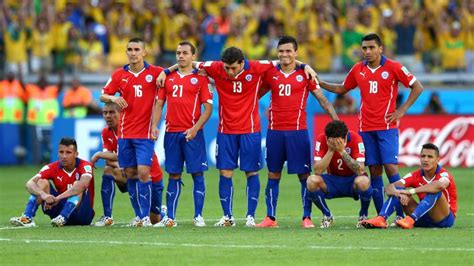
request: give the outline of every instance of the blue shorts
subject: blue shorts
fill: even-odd
[[[279,130],[271,130],[269,129],[267,133],[266,144],[266,159],[268,170],[271,172],[281,172],[285,161],[287,160],[288,174],[303,174],[311,172],[311,147],[307,130],[291,130],[287,131]]]
[[[160,214],[161,212],[162,200],[162,193],[164,188],[163,181],[164,180],[160,180],[159,182],[152,183],[152,190],[151,203],[150,212],[157,214]]]
[[[82,194],[82,198],[78,205],[67,220],[66,225],[90,225],[94,217],[95,213],[91,205],[89,193],[87,190]],[[58,216],[61,212],[64,206],[68,199],[62,199],[59,203],[50,209],[45,210],[45,203],[42,204],[43,213],[47,215],[52,219]],[[50,194],[54,196],[60,195],[50,183]]]
[[[186,141],[185,134],[182,132],[167,132],[164,137],[165,161],[165,170],[170,174],[180,174],[183,170],[183,164],[186,163],[186,167],[187,173],[200,173],[208,170],[208,166],[205,141],[203,131],[199,130],[195,138],[190,141]]]
[[[151,166],[154,149],[154,141],[149,139],[118,139],[118,158],[119,164],[121,168],[135,167],[139,165]]]
[[[434,222],[428,214],[425,215],[421,217],[415,222],[414,226],[416,227],[435,228],[449,228],[453,226],[454,224],[455,218],[451,211],[450,213],[446,218],[441,221],[437,223]]]
[[[357,175],[347,176],[340,176],[328,174],[321,174],[322,177],[325,183],[327,188],[327,192],[325,196],[326,199],[331,199],[335,198],[348,197],[356,198],[356,192],[354,189],[354,182]]]
[[[393,164],[398,164],[399,144],[399,129],[390,129],[388,130],[371,131],[363,132],[359,132],[363,140],[365,148],[365,164],[368,166],[376,165]]]
[[[238,161],[240,158],[240,170],[247,172],[254,172],[262,169],[261,135],[258,131],[257,133],[241,134],[229,134],[219,133],[217,134],[216,153],[216,167],[221,170],[231,170],[235,169],[239,166]]]

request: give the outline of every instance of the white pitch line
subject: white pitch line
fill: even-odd
[[[79,240],[44,239],[20,239],[0,238],[0,242],[13,242],[36,243],[55,243],[78,244],[98,244],[121,245],[136,245],[159,246],[179,247],[202,248],[227,248],[232,249],[236,248],[245,249],[295,249],[299,250],[304,249],[337,250],[383,250],[406,251],[436,251],[469,252],[474,252],[474,248],[451,248],[447,247],[439,248],[415,247],[388,247],[346,246],[319,246],[315,245],[301,246],[277,245],[250,245],[228,244],[206,244],[184,243],[147,242],[141,242],[107,241]]]
[[[0,227],[0,230],[8,230],[21,229],[30,228],[28,227],[15,227],[9,226],[11,227]]]

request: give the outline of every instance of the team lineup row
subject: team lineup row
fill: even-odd
[[[195,226],[205,226],[202,214],[205,195],[204,173],[207,169],[207,158],[202,128],[212,113],[212,93],[208,78],[213,79],[219,98],[219,121],[216,150],[216,160],[219,171],[219,196],[224,215],[214,226],[234,226],[233,205],[233,170],[239,167],[247,177],[247,202],[246,227],[277,227],[276,210],[282,167],[287,162],[288,174],[296,174],[301,184],[301,197],[303,205],[302,226],[306,228],[314,227],[311,217],[312,203],[324,214],[320,227],[327,228],[333,223],[333,217],[325,202],[326,199],[345,197],[360,199],[361,205],[357,227],[385,228],[387,218],[396,210],[397,219],[394,224],[405,228],[422,227],[452,227],[457,208],[455,184],[450,174],[438,165],[440,151],[432,144],[423,145],[420,158],[421,169],[401,180],[398,171],[398,134],[397,123],[422,92],[422,86],[404,66],[383,56],[382,42],[376,34],[368,34],[360,41],[365,60],[354,65],[342,84],[331,84],[320,79],[312,68],[296,60],[298,44],[294,38],[285,36],[280,39],[277,48],[279,61],[247,61],[239,48],[231,47],[223,52],[221,61],[195,62],[195,47],[187,41],[179,42],[176,54],[177,64],[167,69],[150,65],[143,60],[145,53],[143,40],[132,38],[127,45],[128,65],[115,71],[103,89],[101,100],[106,103],[103,114],[107,124],[102,133],[104,151],[94,154],[91,164],[77,158],[77,145],[73,139],[62,139],[59,148],[59,161],[47,165],[26,184],[31,194],[23,215],[11,218],[11,223],[18,226],[32,226],[36,209],[41,205],[45,214],[51,216],[53,226],[91,224],[94,215],[93,206],[94,195],[92,165],[100,158],[105,159],[107,163],[102,180],[101,191],[104,214],[95,224],[99,226],[113,225],[112,206],[116,183],[121,191],[128,191],[135,217],[129,225],[133,227],[145,226],[176,227],[176,207],[181,191],[181,178],[184,163],[194,183]],[[268,182],[265,190],[267,214],[261,223],[255,223],[255,213],[259,200],[260,184],[258,172],[262,167],[260,120],[258,110],[258,99],[271,91],[271,99],[266,147],[267,151]],[[361,93],[360,125],[358,133],[347,129],[321,91],[321,87],[341,95],[358,86]],[[306,102],[309,93],[313,94],[332,119],[315,143],[314,174],[311,176],[311,147],[306,124]],[[154,140],[158,135],[158,124],[162,117],[162,110],[165,102],[167,106],[164,146],[166,159],[165,169],[169,176],[166,197],[167,213],[161,211],[162,175],[154,150]],[[398,82],[411,89],[408,99],[396,110],[394,95],[398,94]],[[379,215],[373,219],[368,219],[368,208],[372,199]],[[389,197],[384,204],[383,168],[390,182],[385,191]],[[416,193],[422,204],[418,204],[411,196]],[[365,165],[369,166],[370,177],[365,171]]]

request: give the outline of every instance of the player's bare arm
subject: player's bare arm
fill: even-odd
[[[37,183],[40,179],[40,175],[36,175],[30,179],[26,184],[26,187],[29,193],[42,197],[40,198],[49,204],[50,203],[54,202],[54,196],[51,195],[42,190],[37,184]]]
[[[84,174],[80,177],[79,181],[75,182],[72,187],[56,197],[54,201],[58,202],[63,199],[68,198],[72,196],[81,194],[85,190],[88,188],[89,184],[92,179],[92,175],[88,174]]]
[[[158,124],[162,116],[162,111],[164,103],[164,101],[162,100],[157,100],[154,105],[153,107],[152,126],[152,137],[153,139],[157,139],[159,134]]]
[[[450,182],[447,178],[442,178],[439,180],[437,180],[419,187],[406,190],[400,191],[401,194],[410,195],[412,195],[418,193],[437,193],[445,189],[449,186]]]
[[[339,84],[331,83],[325,81],[319,78],[319,76],[317,76],[317,80],[318,80],[320,86],[326,90],[334,93],[343,95],[347,93],[347,91],[344,87],[343,84]]]
[[[208,120],[212,113],[212,104],[208,103],[204,103],[204,110],[200,117],[196,123],[192,128],[188,129],[183,133],[186,134],[186,140],[188,141],[193,140],[199,130]]]
[[[101,94],[100,97],[100,101],[105,103],[109,102],[113,102],[115,103],[122,109],[126,108],[128,105],[128,104],[124,98],[120,96],[117,97],[117,96],[105,94]]]
[[[310,92],[313,94],[313,95],[318,101],[321,106],[330,117],[334,120],[339,120],[339,119],[333,106],[327,99],[324,95],[320,89],[317,89]]]
[[[118,159],[118,155],[112,152],[101,152],[99,151],[94,154],[91,159],[91,163],[95,165],[95,164],[99,159],[103,159],[109,161],[117,161]]]
[[[325,172],[327,168],[328,168],[335,151],[334,146],[329,138],[327,141],[328,149],[327,151],[321,160],[319,160],[315,161],[314,166],[314,168],[315,174],[320,175]]]
[[[409,94],[408,98],[395,112],[388,114],[387,114],[386,118],[387,122],[399,121],[400,118],[404,116],[407,111],[413,104],[417,99],[422,92],[423,91],[423,87],[420,82],[416,80],[411,87],[411,90]]]

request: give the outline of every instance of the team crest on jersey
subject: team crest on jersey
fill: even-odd
[[[298,75],[297,74],[296,79],[298,82],[302,82],[303,80],[303,76],[302,75]]]
[[[347,154],[351,154],[351,150],[352,151],[350,147],[345,147],[345,150]]]
[[[251,81],[252,79],[252,75],[251,74],[247,74],[245,77],[245,78],[247,81]]]
[[[198,81],[197,78],[193,78],[195,77],[191,78],[191,84],[195,85],[195,83],[196,85]]]
[[[381,77],[384,79],[387,79],[389,75],[390,74],[386,71],[384,71],[381,73]]]
[[[80,177],[79,173],[76,173],[75,175],[75,179],[78,180],[80,179]]]
[[[146,76],[145,79],[148,83],[152,82],[153,78],[153,76],[149,74],[149,75]]]

